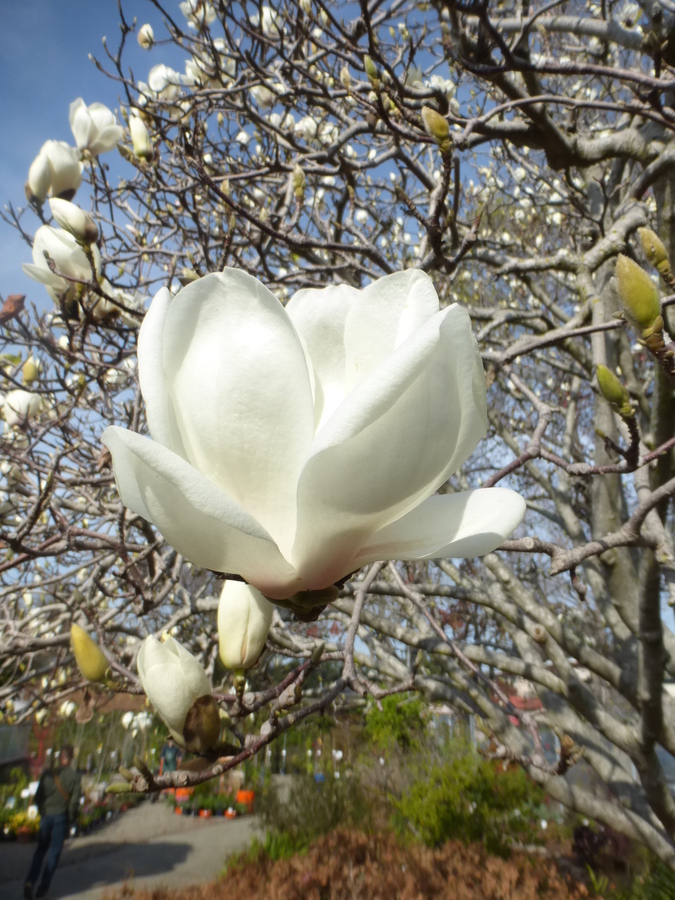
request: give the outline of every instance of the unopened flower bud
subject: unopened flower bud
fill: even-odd
[[[129,119],[129,128],[133,145],[134,153],[138,158],[150,161],[154,155],[154,151],[148,130],[144,122],[138,115],[132,114]]]
[[[370,56],[366,54],[364,57],[364,66],[366,74],[374,89],[378,90],[380,83],[378,69]]]
[[[626,317],[641,333],[652,329],[656,321],[660,316],[660,306],[657,288],[647,273],[636,263],[624,255],[619,255],[616,266],[616,277],[617,291],[623,306]]]
[[[638,228],[638,232],[645,255],[650,263],[658,268],[659,264],[664,262],[668,262],[668,255],[665,246],[656,233],[652,230],[646,227]]]
[[[626,415],[632,416],[633,412],[628,391],[613,372],[604,365],[598,365],[596,373],[600,391],[605,400],[623,416]]]
[[[32,355],[24,362],[22,369],[22,375],[24,384],[29,385],[38,380],[41,367],[40,361],[35,359]]]
[[[76,205],[66,200],[52,197],[49,202],[52,214],[57,223],[66,231],[70,233],[80,244],[89,245],[96,242],[100,236],[98,227],[90,215]]]
[[[41,205],[47,197],[51,185],[52,173],[49,160],[46,154],[41,153],[35,159],[31,165],[29,170],[28,177],[25,187],[26,196],[29,202],[34,202]]]
[[[424,128],[426,132],[438,145],[443,152],[449,151],[452,146],[449,125],[447,121],[440,113],[428,106],[424,106],[421,112]]]
[[[306,178],[303,170],[299,164],[295,164],[292,175],[292,179],[294,192],[294,196],[298,199],[303,199],[306,183]]]
[[[262,652],[270,629],[274,606],[258,590],[242,582],[226,580],[222,591],[218,609],[218,628],[220,657],[226,667],[233,669],[248,669],[256,663]]]
[[[154,43],[154,32],[152,27],[149,23],[145,23],[139,30],[137,38],[139,45],[144,49],[150,49]]]
[[[110,664],[99,647],[89,636],[85,630],[76,624],[72,624],[70,635],[71,645],[77,666],[82,675],[88,680],[94,682],[99,682],[103,681]]]
[[[168,634],[161,643],[152,636],[146,638],[140,648],[137,660],[137,666],[140,679],[149,700],[167,725],[175,738],[182,743],[184,739],[184,729],[188,714],[197,701],[203,698],[211,699],[211,688],[207,675],[200,662],[178,642]]]
[[[343,65],[340,71],[340,80],[343,86],[348,90],[351,88],[352,79],[347,65]]]

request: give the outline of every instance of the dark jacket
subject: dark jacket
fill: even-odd
[[[78,817],[80,801],[80,775],[69,766],[58,769],[58,773],[48,770],[42,774],[35,796],[35,802],[42,816],[68,813],[69,821],[76,822]],[[68,795],[68,800],[56,786],[55,775],[56,773],[64,792]]]

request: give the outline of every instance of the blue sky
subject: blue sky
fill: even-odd
[[[0,110],[3,126],[0,130],[0,205],[26,206],[24,186],[29,166],[46,139],[58,139],[75,145],[68,119],[69,104],[80,95],[88,104],[99,100],[114,110],[118,104],[119,86],[97,70],[88,57],[89,53],[103,61],[105,56],[101,40],[106,35],[112,51],[117,48],[120,33],[117,0],[0,0]],[[14,229],[0,220],[0,295],[26,293],[28,301],[42,306],[51,305],[43,288],[23,274],[20,263],[31,261],[30,250]],[[137,79],[145,80],[150,67],[164,60],[167,54],[161,47],[143,52],[132,35],[125,56]],[[124,14],[130,23],[136,15],[139,25],[149,20],[159,38],[163,30],[160,16],[148,0],[126,0],[123,4]],[[29,211],[23,219],[25,229],[33,233],[39,224],[37,217]],[[87,187],[83,184],[76,201],[85,208],[88,204]],[[106,155],[107,161],[117,163],[115,151]]]

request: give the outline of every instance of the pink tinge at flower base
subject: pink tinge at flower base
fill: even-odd
[[[229,269],[193,282],[174,296],[165,288],[156,295],[139,332],[139,375],[152,439],[112,425],[102,437],[111,452],[121,499],[132,511],[153,522],[168,542],[197,566],[239,575],[271,599],[285,600],[299,591],[324,589],[369,562],[384,559],[419,559],[480,556],[498,547],[521,522],[526,506],[519,494],[502,487],[431,496],[465,462],[487,429],[484,371],[467,312],[456,304],[441,310],[431,279],[419,270],[407,270],[377,280],[361,291],[345,285],[299,291],[285,307],[255,278],[239,270]]]

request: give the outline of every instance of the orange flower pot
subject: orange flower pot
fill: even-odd
[[[213,813],[212,810],[208,809],[200,809],[199,812],[199,817],[204,818],[208,818],[212,817]]]
[[[227,811],[226,809],[224,814],[226,818],[231,819],[236,818],[237,814],[236,810],[234,810],[228,809]]]
[[[183,815],[183,811],[182,807],[178,806],[177,805],[174,809],[174,813],[177,815]]]
[[[246,807],[249,813],[253,813],[254,809],[254,804],[255,792],[252,790],[238,790],[236,796],[236,802]]]

